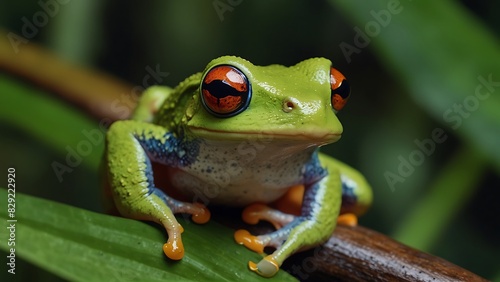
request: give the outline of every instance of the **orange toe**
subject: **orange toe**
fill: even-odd
[[[251,235],[247,230],[239,229],[241,230],[237,230],[234,234],[234,238],[237,243],[243,245],[249,249],[255,252],[259,253],[263,253],[264,251],[264,246],[263,242],[259,240],[257,236]]]
[[[350,226],[357,226],[358,220],[356,215],[352,213],[344,213],[346,214],[341,214],[337,219],[337,223],[341,225]]]
[[[180,239],[178,240],[170,240],[166,243],[163,246],[163,250],[166,256],[173,260],[179,260],[183,258],[184,254],[184,249],[182,241]]]
[[[257,224],[261,218],[261,214],[266,211],[270,209],[269,207],[263,204],[253,204],[248,206],[243,210],[242,214],[242,218],[245,223],[252,224]]]
[[[197,213],[192,215],[192,219],[195,223],[202,224],[206,223],[210,220],[211,214],[209,210],[202,204],[198,203],[194,203],[194,205],[201,209],[201,212]]]

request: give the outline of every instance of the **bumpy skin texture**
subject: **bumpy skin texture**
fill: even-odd
[[[251,205],[244,213],[244,220],[254,223],[260,220],[269,220],[279,229],[269,234],[253,236],[242,230],[236,232],[235,241],[261,253],[266,245],[276,247],[276,251],[257,264],[250,262],[250,268],[263,276],[272,276],[277,272],[283,261],[295,252],[313,247],[325,241],[334,230],[339,212],[361,215],[371,203],[371,189],[359,173],[346,165],[318,152],[319,146],[338,141],[342,132],[342,126],[336,116],[337,109],[332,109],[333,85],[340,85],[337,77],[343,77],[337,71],[334,84],[329,60],[321,58],[309,59],[291,67],[276,65],[261,67],[237,57],[224,56],[211,61],[203,72],[191,76],[173,89],[166,87],[152,87],[145,92],[131,120],[114,122],[107,133],[107,171],[114,201],[121,215],[136,219],[154,221],[164,226],[169,238],[163,248],[166,255],[172,259],[181,259],[184,253],[181,237],[182,229],[172,214],[179,213],[192,213],[194,222],[203,223],[209,220],[210,214],[204,204],[247,205],[253,203],[269,203],[281,197],[292,187],[302,184],[305,188],[301,213],[297,216],[288,215],[261,205]],[[155,186],[151,162],[163,163],[166,167],[165,175],[172,188],[193,199],[194,204],[181,202],[172,198]],[[213,112],[228,106],[230,114]],[[211,84],[227,72],[226,80]],[[227,71],[233,67],[237,68],[235,72]],[[218,65],[224,67],[213,71]]]

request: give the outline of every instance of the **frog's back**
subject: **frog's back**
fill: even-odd
[[[173,89],[164,86],[164,100],[152,122],[175,132],[179,128],[186,111],[192,99],[197,99],[196,91],[199,86],[201,76],[200,72],[189,77],[183,81]]]

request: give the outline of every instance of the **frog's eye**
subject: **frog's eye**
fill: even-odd
[[[238,114],[245,110],[250,102],[251,94],[250,84],[246,76],[239,70],[236,67],[228,65],[219,65],[209,70],[203,79],[201,87],[201,96],[204,107],[212,114],[219,117],[230,117]]]
[[[334,68],[331,68],[330,72],[331,94],[331,102],[332,106],[335,111],[340,111],[345,105],[350,95],[350,88],[349,84],[343,74]]]

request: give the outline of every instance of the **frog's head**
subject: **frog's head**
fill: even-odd
[[[258,66],[238,57],[226,56],[211,61],[202,74],[198,91],[186,115],[188,129],[197,136],[210,139],[238,140],[247,139],[253,136],[268,136],[274,139],[303,142],[312,145],[320,145],[335,142],[340,138],[343,128],[336,115],[345,104],[349,96],[350,88],[344,76],[331,66],[331,62],[323,58],[316,58],[305,60],[291,67],[285,67],[280,65]]]

